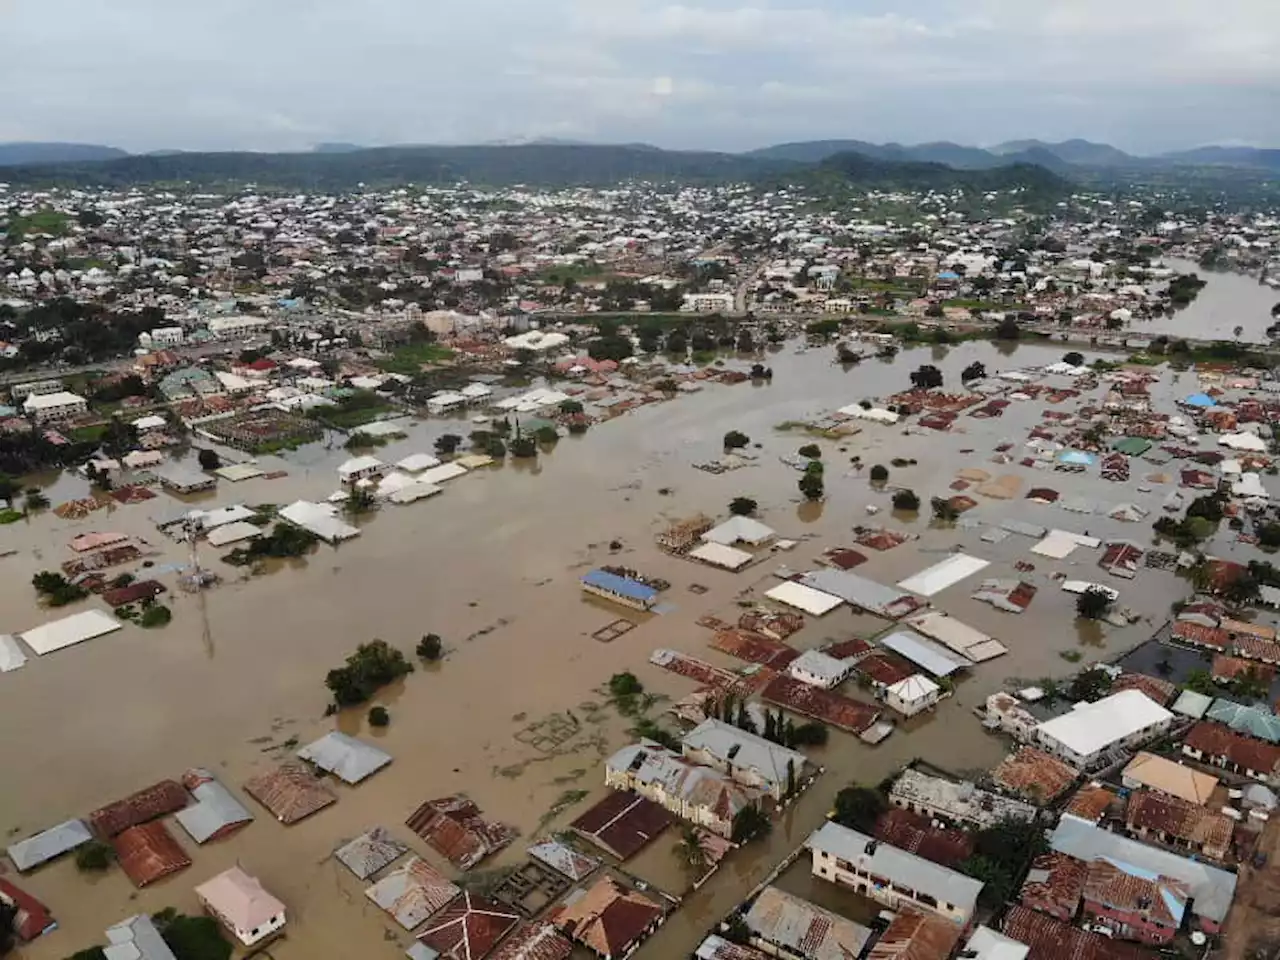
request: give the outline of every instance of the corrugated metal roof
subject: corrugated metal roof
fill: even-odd
[[[333,731],[297,751],[296,756],[338,777],[348,784],[358,784],[390,763],[393,759],[389,754],[374,746],[337,731]]]
[[[790,953],[813,960],[839,960],[860,955],[873,934],[870,929],[770,885],[760,893],[744,917],[747,927],[756,935]]]
[[[894,652],[914,663],[935,676],[945,677],[973,666],[973,662],[910,630],[899,630],[878,639],[878,643],[885,648]]]
[[[10,845],[7,852],[19,872],[24,872],[58,857],[93,839],[93,835],[85,823],[77,818],[47,829],[29,838]]]
[[[652,587],[602,570],[592,570],[582,577],[582,584],[592,586],[612,593],[642,602],[647,602],[657,599],[658,591]]]
[[[293,761],[287,761],[276,768],[254,777],[245,784],[246,792],[270,811],[282,823],[293,824],[336,802],[337,796],[305,766]]]
[[[89,823],[95,834],[104,839],[110,839],[129,828],[181,810],[189,805],[191,798],[182,785],[172,780],[164,780],[95,811],[88,816]]]
[[[197,802],[176,814],[176,819],[186,832],[199,844],[224,836],[233,829],[253,821],[252,815],[227,788],[217,781],[209,771],[196,768],[183,775],[183,785],[189,790]]]
[[[459,888],[450,882],[425,860],[415,857],[366,890],[366,896],[391,915],[406,930],[413,930],[460,894]]]
[[[527,851],[530,857],[545,864],[573,881],[581,881],[591,874],[600,864],[599,860],[582,853],[556,839],[549,839],[530,846]]]
[[[376,827],[334,851],[334,857],[351,871],[359,879],[366,880],[393,862],[408,851],[408,847],[394,837],[382,827]]]
[[[121,868],[137,888],[143,888],[156,881],[188,867],[193,863],[162,822],[154,821],[132,827],[119,834],[112,842]]]

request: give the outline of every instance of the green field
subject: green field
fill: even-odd
[[[453,351],[434,343],[421,343],[400,347],[394,350],[391,357],[377,361],[378,367],[386,372],[411,376],[420,372],[424,365],[441,362],[453,358]]]
[[[42,209],[28,216],[15,216],[9,222],[7,233],[11,239],[20,239],[29,234],[41,233],[61,237],[67,232],[68,218],[65,214],[49,209]]]

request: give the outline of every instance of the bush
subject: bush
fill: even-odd
[[[817,459],[821,457],[821,450],[818,444],[807,444],[799,448],[798,453],[801,457],[813,459]]]
[[[615,674],[609,679],[608,687],[610,694],[615,697],[636,696],[643,692],[643,686],[636,676],[629,672]]]
[[[428,662],[434,662],[440,660],[442,655],[442,639],[438,634],[430,633],[422,637],[415,648],[416,655],[421,659]]]
[[[545,445],[553,444],[557,442],[560,436],[557,430],[552,426],[546,425],[538,428],[535,432],[534,436],[538,443]]]
[[[745,434],[736,430],[731,430],[724,435],[723,442],[723,446],[724,450],[728,451],[745,447],[750,443],[750,438]]]
[[[76,584],[69,582],[62,574],[51,571],[43,571],[33,576],[32,585],[51,607],[60,607],[75,602],[88,596],[88,591]]]
[[[729,511],[731,515],[738,516],[749,516],[757,511],[758,505],[757,501],[751,498],[743,496],[737,496],[729,503]]]
[[[1111,597],[1107,592],[1097,589],[1088,589],[1077,597],[1076,606],[1077,616],[1084,619],[1097,620],[1104,618],[1110,610],[1112,603]]]
[[[366,702],[379,689],[412,672],[414,668],[401,652],[381,640],[374,640],[369,643],[359,645],[356,652],[349,657],[344,666],[330,671],[326,677],[326,685],[333,694],[336,703],[340,708]]]
[[[388,726],[391,718],[389,712],[383,706],[376,706],[370,709],[367,719],[370,726],[376,728],[384,728]]]
[[[78,869],[84,872],[101,872],[107,870],[115,860],[116,856],[114,849],[110,844],[96,840],[92,840],[76,848],[75,863]]]
[[[169,910],[152,917],[165,942],[177,960],[229,960],[232,953],[232,945],[224,938],[217,922],[208,916],[190,917]]]
[[[1085,357],[1079,352],[1074,351],[1066,353],[1063,358],[1063,362],[1076,367],[1082,366],[1085,361]]]
[[[461,436],[454,434],[445,434],[435,439],[434,446],[436,452],[442,455],[450,455],[455,453],[463,441]]]
[[[537,443],[534,438],[526,435],[521,435],[512,440],[509,445],[511,453],[514,458],[523,459],[532,458],[537,456]]]
[[[872,467],[868,476],[872,482],[882,483],[887,481],[889,477],[889,470],[881,464],[877,464]]]
[[[807,472],[798,481],[799,490],[806,500],[813,502],[823,499],[825,489],[822,474]]]
[[[164,626],[171,622],[172,616],[171,610],[166,606],[153,603],[144,609],[138,621],[139,625],[144,628],[155,628]]]
[[[920,506],[920,500],[917,494],[911,490],[900,490],[894,494],[892,501],[894,509],[910,512],[918,511]]]
[[[840,790],[836,797],[833,820],[847,828],[871,835],[878,817],[888,808],[888,800],[879,790],[861,786],[851,786]]]
[[[201,469],[208,471],[218,470],[221,466],[221,462],[219,454],[213,450],[208,448],[199,450],[198,457],[198,461]]]

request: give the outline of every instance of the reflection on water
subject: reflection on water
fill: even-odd
[[[1105,643],[1104,625],[1099,621],[1085,618],[1077,618],[1075,622],[1075,628],[1079,645],[1089,647],[1101,648]]]
[[[820,520],[823,515],[825,507],[824,501],[804,501],[799,504],[796,510],[797,519],[802,523],[811,524]]]
[[[1206,271],[1191,261],[1170,258],[1163,261],[1163,265],[1180,273],[1195,273],[1207,282],[1191,304],[1168,315],[1157,317],[1149,321],[1135,321],[1131,327],[1135,332],[1210,339],[1235,340],[1234,328],[1238,326],[1242,328],[1239,340],[1246,343],[1268,343],[1265,330],[1273,321],[1269,313],[1276,300],[1276,291],[1258,282],[1256,277],[1226,272]]]

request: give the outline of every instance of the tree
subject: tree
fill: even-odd
[[[1011,341],[1017,341],[1020,337],[1021,331],[1015,317],[1011,315],[1006,315],[1004,319],[997,325],[995,335],[997,339]]]
[[[789,747],[804,746],[821,746],[827,744],[829,733],[828,728],[820,722],[814,721],[807,721],[797,727],[789,719],[783,737],[784,745]]]
[[[390,722],[390,715],[386,708],[380,706],[376,706],[370,709],[367,717],[369,725],[374,728],[384,728],[388,726]]]
[[[758,839],[762,839],[770,833],[772,824],[767,814],[756,806],[752,805],[743,808],[734,817],[732,826],[731,839],[734,843],[742,844]]]
[[[813,443],[804,445],[799,448],[798,453],[801,457],[816,459],[820,458],[822,454],[819,445]]]
[[[534,439],[540,444],[547,446],[555,444],[560,437],[558,432],[555,427],[548,425],[544,425],[537,428],[533,435]]]
[[[558,408],[560,413],[566,415],[581,415],[584,411],[584,405],[578,400],[568,399],[561,402]]]
[[[839,791],[836,797],[832,820],[850,829],[866,834],[871,834],[880,816],[888,807],[887,798],[878,790],[864,786],[852,785]]]
[[[1189,672],[1183,684],[1183,689],[1192,691],[1205,696],[1217,696],[1219,691],[1209,672],[1202,669],[1197,669]]]
[[[736,430],[731,430],[724,435],[723,442],[724,451],[728,451],[745,447],[750,443],[750,438],[745,434]]]
[[[1237,325],[1233,328],[1233,335],[1236,340],[1239,340],[1244,330],[1243,326]]]
[[[1083,619],[1094,620],[1103,619],[1109,612],[1113,602],[1110,594],[1106,591],[1095,588],[1091,588],[1078,595],[1076,603],[1077,616]]]
[[[731,943],[742,945],[749,945],[753,936],[749,926],[740,914],[734,913],[724,922],[722,936]]]
[[[967,382],[978,379],[984,379],[987,375],[985,365],[979,361],[975,361],[969,365],[962,371],[961,376],[962,382]]]
[[[138,621],[139,626],[150,629],[165,626],[172,620],[171,610],[166,606],[152,602],[149,602],[145,607]]]
[[[676,844],[675,852],[683,864],[700,873],[705,871],[708,866],[708,859],[697,829],[691,825],[685,824],[681,831],[681,840]]]
[[[353,485],[348,494],[345,504],[346,511],[353,516],[357,516],[372,511],[376,505],[375,497],[369,489]]]
[[[825,491],[823,479],[820,474],[807,472],[802,475],[798,483],[799,490],[806,500],[813,502],[823,499]]]
[[[208,916],[190,917],[169,910],[152,917],[163,939],[177,960],[229,960],[232,953],[232,945],[223,937],[218,923]]]
[[[750,375],[751,379],[757,381],[762,380],[771,381],[773,378],[773,372],[771,367],[767,367],[760,363],[756,363],[751,366]]]
[[[89,595],[81,585],[70,583],[62,574],[51,571],[43,571],[33,576],[32,583],[37,592],[45,599],[49,606],[60,607],[75,602]]]
[[[877,464],[872,467],[869,473],[869,477],[872,482],[883,483],[889,479],[889,470],[881,464]]]
[[[1093,702],[1104,696],[1111,690],[1112,680],[1108,672],[1096,667],[1080,673],[1074,678],[1067,691],[1069,697],[1074,700]]]
[[[933,517],[939,521],[953,523],[958,520],[960,512],[948,499],[934,496],[931,500],[931,506]]]
[[[737,496],[729,503],[729,512],[735,516],[749,516],[755,513],[758,506],[757,501],[751,498],[743,496]]]
[[[970,857],[960,864],[960,871],[970,877],[982,882],[983,886],[979,892],[978,899],[983,906],[995,909],[1001,907],[1010,900],[1017,891],[1014,875],[1007,866],[990,858],[976,855]]]
[[[24,511],[29,512],[37,512],[48,508],[50,504],[50,500],[40,489],[34,488],[28,488],[24,495]]]
[[[76,849],[75,864],[80,871],[93,873],[106,871],[116,859],[114,848],[110,844],[97,840],[91,840]]]
[[[934,365],[922,365],[910,375],[912,385],[917,389],[924,389],[941,388],[944,382],[943,373]]]
[[[0,957],[7,956],[16,946],[15,926],[18,919],[18,908],[6,900],[0,898]]]
[[[416,655],[421,659],[428,662],[435,662],[441,659],[442,653],[442,639],[438,634],[431,633],[422,636],[415,649]]]
[[[787,762],[786,773],[787,780],[785,797],[790,797],[794,796],[796,789],[796,773],[794,760],[789,758]]]
[[[510,443],[510,450],[513,457],[523,459],[537,457],[537,443],[534,438],[526,435],[517,435]]]
[[[920,506],[920,500],[917,494],[911,490],[907,489],[897,491],[894,495],[892,501],[894,508],[898,510],[910,512],[918,511]]]
[[[461,436],[454,434],[445,434],[435,439],[434,446],[437,453],[443,455],[451,455],[455,453],[463,441]]]
[[[207,448],[203,448],[199,450],[197,457],[201,469],[208,471],[213,471],[221,468],[221,460],[219,455],[215,450]]]
[[[1228,581],[1221,589],[1219,593],[1228,604],[1237,607],[1244,606],[1256,601],[1260,593],[1259,583],[1247,573],[1242,572]]]
[[[329,671],[326,677],[326,685],[333,695],[336,703],[341,707],[354,705],[367,701],[379,689],[412,672],[414,668],[401,652],[381,640],[374,640],[369,643],[359,645],[355,653],[348,657],[345,666]]]
[[[624,671],[611,677],[608,684],[608,688],[612,696],[617,697],[638,695],[643,692],[643,686],[635,675],[628,671]]]
[[[505,458],[507,451],[507,447],[501,438],[496,436],[490,436],[483,448],[484,452],[489,456],[496,460],[501,460]]]
[[[751,333],[748,329],[744,328],[740,332],[737,339],[737,351],[745,353],[754,352],[755,348],[754,340]]]

